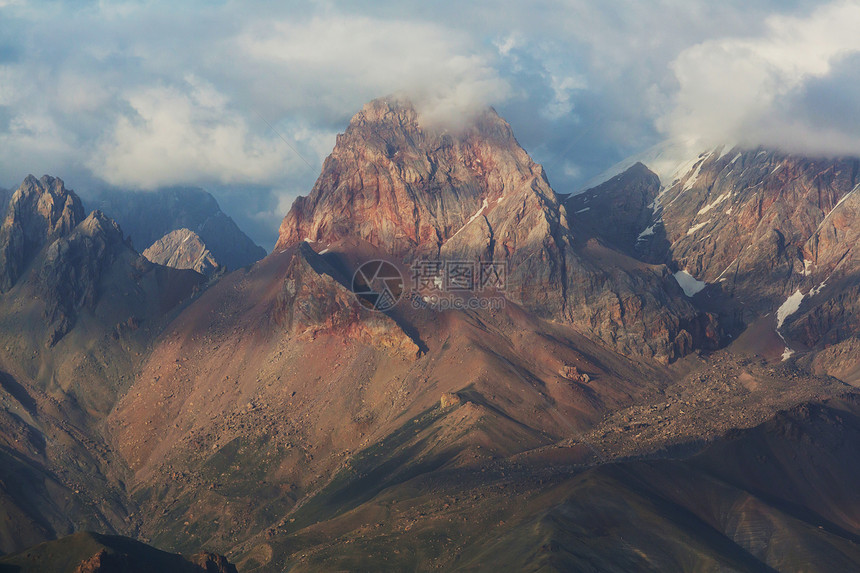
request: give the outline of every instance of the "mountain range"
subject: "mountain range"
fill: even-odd
[[[11,197],[0,235],[0,547],[0,570],[37,571],[41,560],[69,554],[67,570],[109,571],[99,561],[121,559],[139,564],[193,554],[241,571],[400,570],[666,571],[834,571],[860,568],[860,498],[854,489],[860,428],[856,233],[860,160],[796,157],[774,150],[724,146],[677,157],[672,169],[635,157],[580,194],[559,195],[495,110],[487,109],[456,130],[427,125],[407,99],[392,96],[367,103],[341,134],[316,183],[285,215],[274,250],[265,257],[204,191],[183,189],[103,197],[91,214],[59,178],[28,178]],[[383,277],[395,304],[383,312],[353,291],[380,286],[356,282],[356,270],[380,269],[379,260],[398,272]],[[503,269],[501,279],[483,289],[484,268]],[[473,305],[442,308],[455,292]]]

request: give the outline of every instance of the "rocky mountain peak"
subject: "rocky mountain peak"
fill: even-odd
[[[185,228],[170,232],[142,252],[143,256],[154,263],[178,269],[192,269],[206,276],[214,276],[225,269],[218,261],[198,234]]]
[[[149,249],[160,249],[154,244],[167,239],[171,233],[183,229],[195,233],[223,270],[235,270],[249,265],[261,259],[267,254],[265,250],[254,243],[220,207],[214,196],[202,189],[191,187],[170,187],[152,191],[137,191],[107,192],[93,196],[89,200],[91,205],[101,210],[118,222],[137,250],[143,252]]]
[[[507,266],[506,297],[543,317],[575,323],[616,348],[670,359],[684,354],[701,343],[713,344],[716,331],[709,318],[701,316],[682,296],[666,269],[644,265],[595,242],[587,244],[586,234],[570,229],[566,210],[546,178],[543,168],[532,160],[513,135],[510,125],[488,107],[457,132],[431,125],[423,127],[421,116],[409,102],[392,97],[371,102],[355,115],[324,164],[321,175],[308,197],[299,197],[282,223],[276,252],[306,241],[331,249],[358,239],[397,259],[433,259],[504,262]],[[644,178],[642,201],[651,202],[658,189],[655,176],[642,166],[639,176]],[[642,350],[643,315],[652,335]]]
[[[33,256],[46,244],[59,237],[66,236],[84,219],[85,215],[81,201],[73,191],[66,189],[62,180],[46,175],[39,180],[30,174],[13,195],[3,225],[0,229],[0,290],[7,291],[14,285]]]
[[[486,215],[502,201],[518,194],[540,194],[555,202],[542,168],[532,160],[515,139],[509,125],[489,108],[475,116],[469,125],[456,132],[422,124],[420,115],[406,99],[384,98],[370,102],[353,117],[345,132],[338,136],[334,150],[324,163],[322,172],[309,196],[297,199],[281,226],[277,250],[282,250],[305,239],[330,243],[349,237],[361,239],[395,254],[438,254],[443,244],[467,225]],[[510,200],[512,209],[521,203],[518,198]]]

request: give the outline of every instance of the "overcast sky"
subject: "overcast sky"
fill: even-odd
[[[469,2],[349,1],[271,2],[34,2],[27,0],[0,0],[0,186],[15,188],[28,173],[57,175],[83,196],[99,188],[150,189],[168,185],[199,185],[216,194],[224,209],[258,242],[270,250],[280,221],[297,195],[307,194],[338,134],[366,100],[400,91],[414,95],[426,115],[451,119],[476,106],[492,104],[512,125],[521,144],[545,167],[556,191],[567,193],[616,162],[670,137],[702,147],[722,143],[763,144],[811,154],[860,154],[860,1],[568,0]]]

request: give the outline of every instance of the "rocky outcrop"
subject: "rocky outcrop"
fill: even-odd
[[[67,236],[56,240],[47,248],[44,260],[38,273],[37,282],[45,302],[45,315],[50,327],[48,344],[53,345],[73,327],[78,309],[84,308],[93,309],[98,299],[100,278],[111,264],[120,250],[128,249],[118,224],[99,211],[94,211]]]
[[[194,270],[208,277],[216,275],[223,271],[223,268],[196,232],[186,229],[178,229],[167,234],[147,248],[142,254],[149,260],[154,263],[178,269],[189,269]]]
[[[369,311],[360,304],[353,293],[343,284],[338,272],[304,242],[297,246],[292,256],[272,313],[273,319],[294,335],[312,338],[322,333],[336,332],[348,339],[390,350],[405,357],[414,358],[421,352],[418,346],[391,318],[382,313]]]
[[[229,270],[235,270],[254,263],[266,256],[266,250],[254,243],[220,207],[216,199],[203,189],[178,187],[146,192],[127,191],[104,194],[93,199],[92,204],[117,221],[131,240],[137,249],[146,249],[173,231],[187,229],[197,234],[218,263]]]
[[[194,555],[186,559],[173,555],[158,556],[153,558],[137,558],[124,553],[117,553],[109,552],[105,549],[101,549],[98,553],[83,561],[75,568],[74,573],[149,573],[156,569],[160,569],[164,562],[168,562],[170,567],[169,571],[177,573],[237,573],[236,567],[223,556],[210,553],[202,553]]]
[[[585,227],[614,247],[627,254],[634,255],[641,235],[647,236],[653,233],[653,229],[649,229],[652,219],[655,200],[661,189],[660,178],[643,164],[638,162],[627,170],[596,187],[578,195],[569,198],[565,204],[573,228]]]
[[[277,250],[306,239],[330,243],[349,237],[357,237],[394,254],[408,253],[436,255],[445,243],[469,223],[486,217],[502,203],[509,200],[505,210],[513,212],[523,207],[517,203],[518,196],[530,191],[548,201],[554,200],[542,168],[532,161],[516,141],[509,125],[491,109],[479,114],[474,124],[455,134],[423,128],[417,112],[410,102],[390,98],[371,101],[352,119],[345,133],[339,136],[334,150],[324,163],[322,173],[308,197],[298,199],[282,224]],[[528,234],[529,228],[513,233],[497,233],[498,243],[514,249],[518,235]]]
[[[566,210],[551,187],[541,166],[533,161],[515,139],[509,125],[489,108],[479,115],[472,124],[455,133],[424,127],[414,107],[407,101],[391,98],[369,102],[352,120],[324,164],[322,173],[308,197],[297,199],[282,224],[276,250],[282,250],[306,240],[324,245],[358,239],[400,260],[441,259],[452,261],[493,261],[506,264],[505,296],[543,317],[570,322],[622,352],[672,359],[700,344],[715,344],[719,333],[711,317],[698,313],[685,299],[664,267],[641,264],[569,226]],[[653,200],[655,191],[653,177],[643,183],[642,202]]]
[[[84,211],[80,200],[73,192],[66,189],[61,179],[45,175],[38,180],[30,174],[13,195],[0,234],[0,291],[6,292],[18,281],[27,266],[41,249],[55,239],[69,234],[84,218]]]

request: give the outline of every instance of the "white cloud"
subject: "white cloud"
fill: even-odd
[[[114,185],[141,188],[153,188],[164,185],[213,181],[223,183],[257,183],[270,181],[283,173],[290,160],[275,138],[253,135],[245,119],[228,107],[228,99],[207,83],[194,76],[188,76],[185,90],[168,87],[155,87],[127,94],[124,99],[134,113],[120,114],[106,137],[100,142],[88,164],[101,178]]]
[[[574,163],[569,162],[565,162],[563,166],[563,171],[566,176],[574,179],[578,178],[582,176],[582,168]]]
[[[801,96],[810,85],[825,78],[835,80],[834,72],[847,57],[860,52],[860,35],[856,32],[860,21],[860,3],[853,1],[837,1],[822,7],[805,17],[774,16],[768,19],[764,33],[758,37],[730,38],[707,41],[683,51],[671,66],[680,85],[673,109],[661,119],[660,125],[667,133],[681,140],[698,142],[704,147],[729,141],[752,145],[764,145],[810,153],[860,153],[860,136],[850,118],[845,118],[848,131],[834,126],[823,126],[809,119],[823,102]],[[854,85],[856,78],[846,77],[847,81]]]
[[[521,46],[523,42],[523,39],[520,34],[510,33],[501,38],[497,39],[493,43],[501,56],[506,57],[511,55],[511,51],[516,48]]]
[[[547,117],[551,119],[558,119],[570,115],[574,109],[573,97],[576,92],[587,88],[588,84],[581,76],[560,76],[548,73],[550,86],[552,90],[553,97],[549,104],[545,107],[544,112]]]
[[[481,106],[502,101],[508,96],[508,85],[499,75],[488,58],[469,36],[431,23],[358,17],[327,16],[313,18],[309,21],[286,20],[254,23],[236,38],[237,49],[269,72],[265,77],[274,79],[287,72],[292,78],[313,78],[291,87],[289,97],[309,105],[318,105],[320,100],[334,108],[358,110],[369,99],[395,93],[407,93],[413,98],[425,122],[451,123]]]

